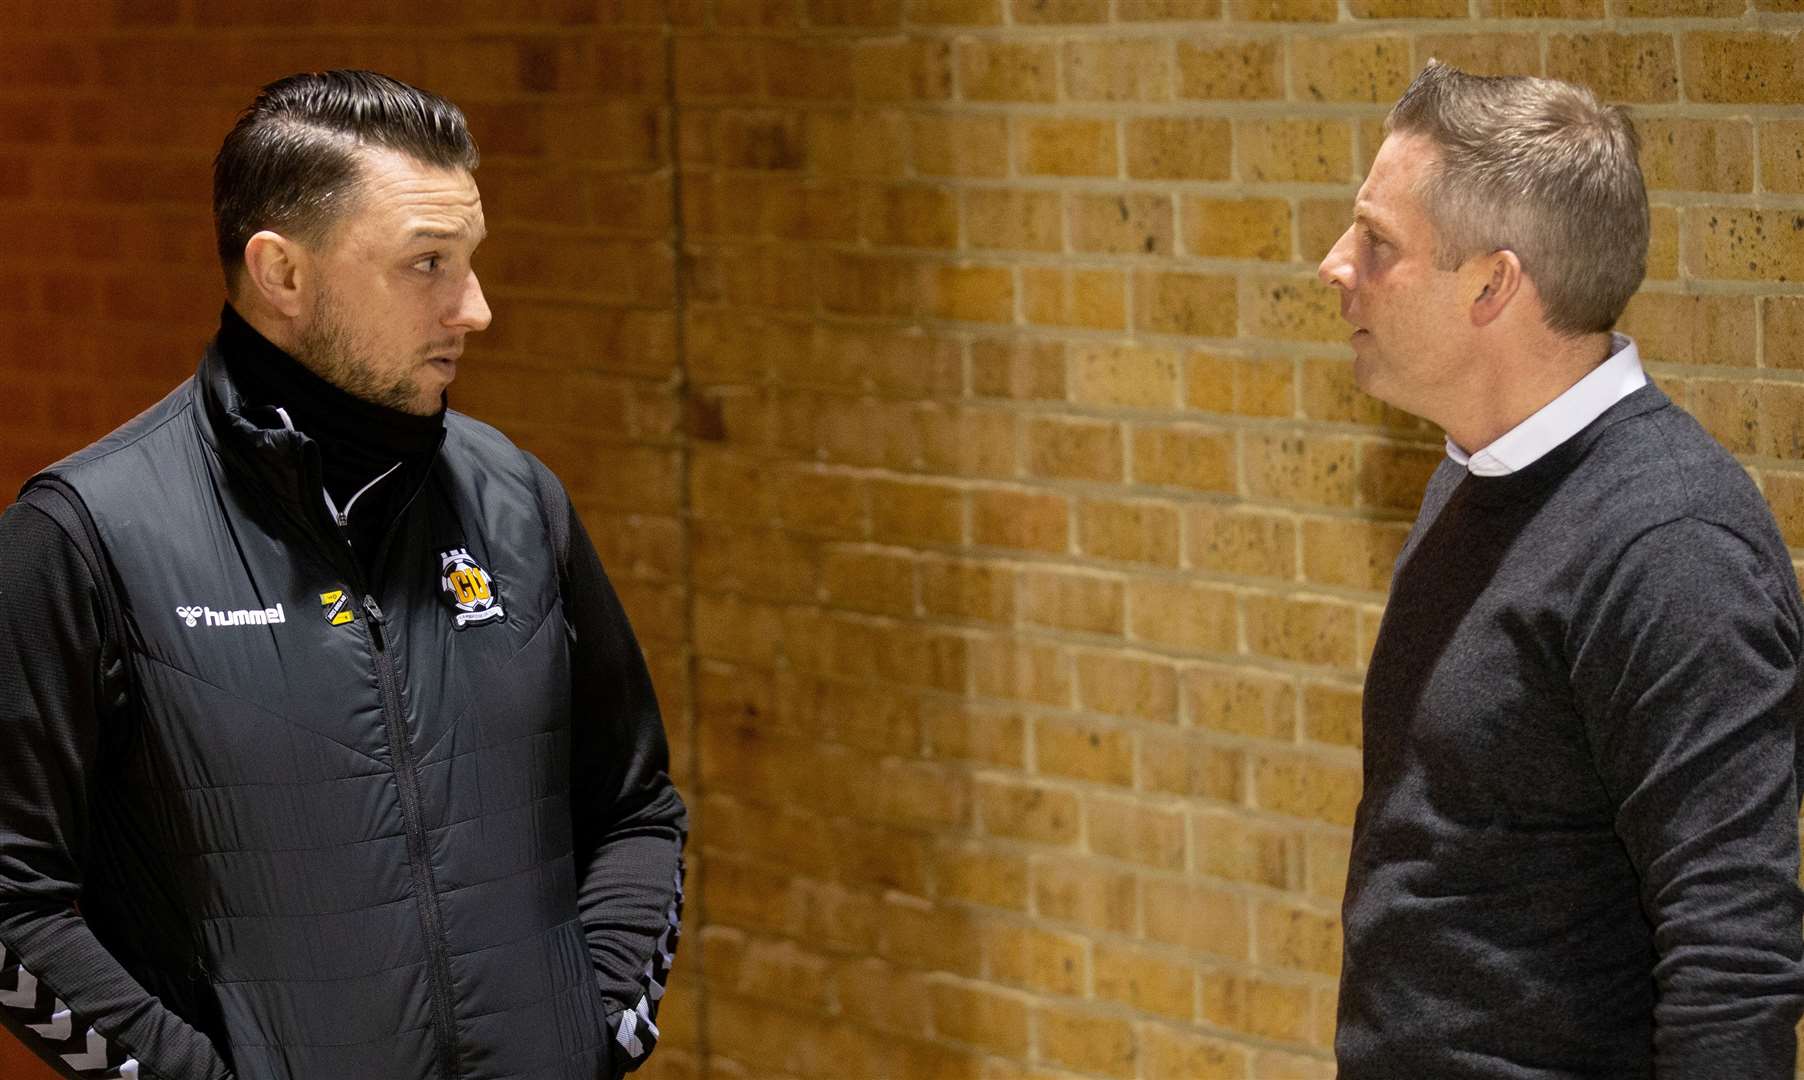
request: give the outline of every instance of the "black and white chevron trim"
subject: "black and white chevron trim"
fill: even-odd
[[[86,1078],[91,1076],[96,1080],[139,1080],[139,1063],[80,1019],[10,953],[0,945],[0,1004],[20,1028],[33,1034],[28,1047],[45,1061],[58,1062]]]
[[[664,994],[680,937],[680,926],[683,901],[683,866],[679,861],[673,899],[666,912],[666,926],[657,943],[652,957],[648,959],[642,978],[648,989],[632,1010],[623,1013],[615,1035],[616,1041],[627,1053],[635,1064],[644,1060],[655,1048],[659,1033],[655,1020],[656,1012]]]

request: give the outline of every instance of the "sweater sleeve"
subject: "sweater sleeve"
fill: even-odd
[[[103,636],[95,577],[77,544],[49,515],[29,502],[18,502],[0,514],[0,565],[12,568],[0,581],[0,1023],[61,1075],[84,1078],[127,1077],[214,1080],[231,1074],[211,1042],[149,994],[102,945],[79,911],[84,861],[93,825],[88,796],[99,777]]]
[[[570,532],[563,558],[564,597],[572,642],[572,787],[579,907],[597,979],[607,1005],[614,1066],[621,1071],[635,1070],[651,1054],[658,1036],[655,1020],[679,937],[683,890],[682,853],[687,831],[686,810],[668,774],[668,747],[659,709],[641,649],[590,539],[560,486],[546,485],[548,498],[563,499]]]
[[[1804,1009],[1804,949],[1800,929],[1797,753],[1800,717],[1798,601],[1793,581],[1734,532],[1702,520],[1680,519],[1640,536],[1614,567],[1574,644],[1572,676],[1599,774],[1617,809],[1615,827],[1639,876],[1642,905],[1655,933],[1655,1071],[1660,1078],[1738,1077],[1756,1080],[1794,1076],[1795,1025]]]

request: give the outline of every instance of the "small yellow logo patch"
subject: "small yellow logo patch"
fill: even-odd
[[[355,618],[355,608],[342,590],[334,590],[320,594],[320,601],[324,609],[324,615],[330,625],[337,626],[352,622]]]

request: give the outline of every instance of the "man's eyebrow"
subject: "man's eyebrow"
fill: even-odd
[[[411,235],[410,239],[427,239],[447,241],[453,241],[463,239],[469,231],[462,229],[448,231],[425,228],[416,229]],[[476,235],[476,243],[480,244],[487,236],[486,228]]]

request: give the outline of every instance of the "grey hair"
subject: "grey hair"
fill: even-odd
[[[1556,80],[1523,76],[1477,77],[1431,59],[1385,118],[1385,132],[1426,137],[1438,150],[1438,160],[1417,191],[1437,232],[1435,263],[1451,270],[1473,256],[1500,250],[1513,251],[1540,294],[1548,327],[1572,336],[1610,331],[1644,278],[1650,226],[1646,192],[1638,161],[1639,139],[1624,110],[1602,104],[1588,88]]]

